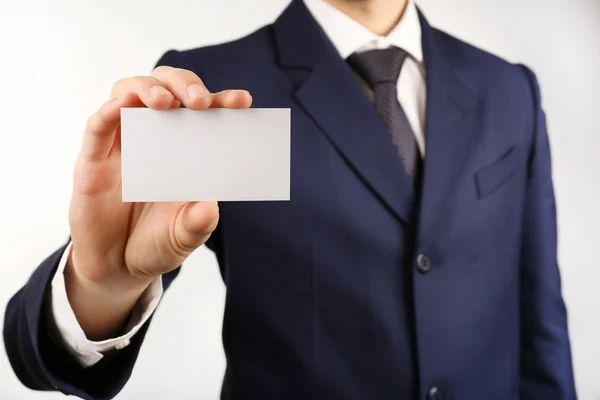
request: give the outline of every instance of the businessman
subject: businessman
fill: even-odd
[[[293,0],[277,20],[244,38],[220,45],[165,53],[150,76],[127,78],[115,84],[110,99],[89,119],[75,170],[70,212],[71,240],[46,259],[8,304],[4,329],[6,349],[16,374],[26,387],[41,390],[56,390],[88,399],[112,399],[128,381],[157,304],[192,251],[205,244],[216,254],[227,290],[223,334],[227,363],[221,395],[223,399],[342,399],[575,400],[566,313],[556,256],[556,220],[548,138],[537,79],[527,67],[509,63],[431,27],[412,0]],[[119,108],[144,106],[158,110],[184,106],[199,112],[210,107],[243,108],[254,106],[292,108],[291,202],[121,203]]]

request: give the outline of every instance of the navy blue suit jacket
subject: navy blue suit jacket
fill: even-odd
[[[347,64],[342,60],[301,1],[295,0],[274,23],[231,43],[163,55],[159,63],[195,71],[212,91],[241,87],[252,92],[255,107],[288,107],[292,109],[291,202],[221,202],[220,224],[208,245],[216,253],[227,290],[223,335],[227,364],[222,392],[223,399],[427,399],[489,400],[498,399],[570,400],[575,398],[566,315],[556,257],[556,221],[548,137],[536,77],[526,66],[510,64],[431,27],[421,14],[427,81],[426,152],[420,199],[416,208],[407,199],[402,165],[384,125]],[[16,374],[28,388],[61,391],[90,399],[109,399],[116,395],[129,378],[146,331],[147,325],[127,348],[114,353],[90,369],[81,369],[45,331],[44,299],[63,249],[59,250],[43,262],[7,306],[4,334],[7,351]],[[177,271],[163,276],[166,288],[177,275]]]

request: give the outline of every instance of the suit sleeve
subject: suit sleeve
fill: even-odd
[[[27,283],[12,297],[7,306],[5,316],[3,334],[6,351],[12,367],[19,380],[27,387],[35,390],[58,391],[85,399],[96,400],[112,399],[119,393],[130,377],[145,336],[152,319],[151,317],[133,338],[130,345],[121,350],[107,353],[101,361],[89,368],[83,368],[55,338],[47,328],[50,324],[46,320],[47,315],[45,311],[48,294],[51,283],[67,245],[65,245],[42,262],[33,273]],[[157,65],[168,65],[183,68],[192,69],[183,53],[172,50],[163,55]],[[167,289],[179,272],[179,268],[163,276],[163,288]]]
[[[550,148],[544,112],[541,106],[540,91],[536,77],[527,67],[521,66],[526,75],[531,88],[534,111],[534,133],[529,160],[527,196],[524,218],[524,238],[522,243],[520,296],[521,324],[520,398],[524,400],[550,399],[557,400],[569,400],[576,399],[567,321],[567,313],[561,290],[561,281],[557,258],[557,231],[555,199],[552,178]]]

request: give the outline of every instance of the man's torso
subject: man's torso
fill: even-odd
[[[236,42],[180,53],[181,63],[198,73],[212,92],[236,86],[251,91],[255,107],[288,107],[292,109],[291,170],[291,201],[221,203],[220,224],[209,245],[217,255],[227,290],[223,337],[228,363],[223,390],[223,398],[356,399],[423,398],[433,386],[458,399],[500,399],[517,397],[519,357],[519,281],[520,239],[528,154],[533,130],[531,94],[524,75],[515,67],[425,25],[423,39],[427,69],[426,158],[420,200],[414,208],[407,204],[403,186],[396,184],[400,163],[382,123],[345,62],[326,44],[298,0],[274,24]]]

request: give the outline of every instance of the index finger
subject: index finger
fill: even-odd
[[[107,157],[113,147],[116,135],[116,129],[120,123],[120,111],[122,107],[133,107],[141,105],[141,101],[135,94],[131,93],[108,101],[101,106],[96,113],[89,118],[86,125],[80,156],[84,159],[90,161],[95,161]]]

